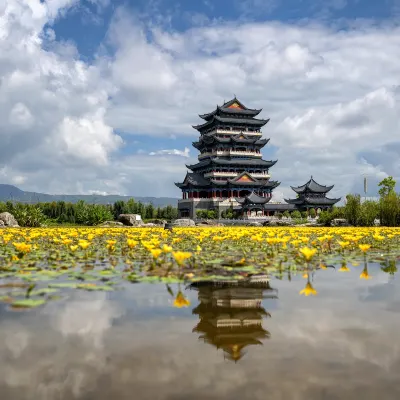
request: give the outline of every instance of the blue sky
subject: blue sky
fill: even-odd
[[[147,24],[161,25],[169,31],[184,31],[196,26],[200,26],[211,23],[217,24],[222,21],[250,21],[254,22],[277,21],[292,23],[300,23],[308,21],[320,21],[328,25],[352,22],[362,19],[373,20],[377,22],[395,18],[400,15],[400,2],[396,0],[330,0],[326,1],[308,0],[205,0],[201,1],[183,0],[105,0],[101,6],[97,6],[88,0],[83,0],[66,12],[64,17],[59,19],[51,25],[55,32],[58,40],[72,40],[76,45],[82,58],[89,60],[93,59],[104,39],[111,20],[116,9],[122,6],[127,10],[136,15]]]
[[[279,159],[271,172],[272,178],[282,182],[275,195],[277,201],[291,194],[290,186],[303,184],[311,175],[322,184],[335,184],[332,198],[362,190],[362,176],[367,173],[372,196],[376,193],[376,183],[388,175],[400,178],[399,152],[400,146],[395,135],[400,127],[399,114],[400,0],[338,0],[322,1],[300,0],[231,0],[206,1],[138,0],[33,0],[29,3],[19,0],[6,0],[0,28],[0,79],[0,118],[0,182],[15,184],[23,189],[51,193],[118,193],[131,195],[180,196],[173,183],[184,178],[187,164],[196,163],[197,153],[190,145],[198,136],[191,126],[199,123],[198,114],[207,112],[235,95],[248,107],[263,108],[261,117],[272,119],[264,129],[264,136],[272,139],[263,152],[265,159]]]

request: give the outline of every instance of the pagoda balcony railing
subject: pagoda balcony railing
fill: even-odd
[[[206,157],[218,155],[216,156],[222,156],[239,155],[257,157],[261,158],[262,154],[261,153],[246,151],[238,151],[230,150],[228,151],[218,151],[203,153],[198,156],[199,160]]]
[[[226,177],[230,176],[234,177],[240,174],[239,172],[207,172],[209,173],[205,173],[204,176],[205,178],[212,177]],[[268,173],[253,173],[249,172],[250,175],[255,178],[262,178],[266,179],[271,177],[270,176]]]
[[[220,129],[216,128],[207,133],[210,134],[215,134],[213,133],[220,134],[226,134],[237,135],[243,133],[246,135],[251,136],[251,135],[258,136],[262,136],[262,132],[258,131],[248,131],[244,129],[230,130]]]

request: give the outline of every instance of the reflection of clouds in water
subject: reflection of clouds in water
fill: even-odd
[[[107,371],[107,359],[103,346],[103,341],[106,334],[111,328],[113,319],[121,315],[116,305],[109,302],[105,294],[99,294],[94,300],[72,301],[52,310],[56,312],[49,315],[49,311],[23,316],[24,324],[6,321],[0,330],[0,353],[2,362],[0,366],[0,399],[34,399],[47,400],[78,398],[91,391],[95,391],[99,377]],[[49,329],[49,322],[55,329]]]
[[[57,330],[65,337],[72,336],[77,336],[98,348],[102,346],[103,337],[106,332],[112,325],[112,321],[122,315],[121,310],[113,303],[107,301],[107,294],[102,294],[95,300],[72,301],[65,304],[64,309],[59,313],[53,317],[53,327]]]
[[[390,313],[381,310],[380,319],[372,308],[363,308],[358,311],[354,309],[347,310],[343,307],[335,310],[322,309],[310,310],[300,310],[292,315],[286,315],[290,322],[284,325],[281,335],[291,342],[295,340],[302,343],[316,351],[334,355],[342,354],[346,358],[368,362],[387,370],[400,361],[400,339],[397,334],[400,330],[400,321],[392,319]]]
[[[172,309],[170,315],[176,315],[175,319],[149,319],[145,321],[126,315],[117,326],[112,321],[122,315],[121,309],[107,300],[107,294],[90,294],[65,303],[56,303],[40,312],[21,314],[21,320],[2,321],[0,334],[0,400],[67,400],[78,399],[89,400],[130,399],[151,400],[204,399],[255,400],[262,399],[277,400],[288,399],[299,400],[344,398],[350,400],[398,399],[400,395],[398,381],[400,369],[399,344],[400,323],[377,303],[361,303],[354,292],[329,307],[329,299],[322,295],[309,301],[300,301],[297,292],[291,287],[279,292],[281,298],[293,301],[274,313],[266,325],[272,338],[262,346],[249,349],[248,354],[237,364],[225,362],[218,350],[197,340],[197,335],[191,331],[198,319]],[[149,298],[155,290],[158,294],[165,288],[147,287]],[[124,304],[136,295],[133,289],[123,300]]]

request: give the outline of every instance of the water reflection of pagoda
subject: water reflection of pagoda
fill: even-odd
[[[259,276],[245,282],[227,282],[223,283],[207,282],[194,283],[189,287],[198,290],[199,305],[191,313],[198,315],[200,320],[193,332],[200,333],[199,339],[224,351],[224,358],[237,362],[245,355],[244,348],[250,345],[262,345],[262,340],[270,337],[270,333],[262,327],[263,317],[270,317],[269,313],[262,307],[262,299],[269,298],[277,298],[277,291],[271,288],[267,278],[263,276]]]

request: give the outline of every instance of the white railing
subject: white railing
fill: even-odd
[[[221,156],[240,155],[256,157],[262,157],[261,153],[246,151],[238,151],[230,150],[228,151],[218,151],[203,153],[198,156],[199,160],[206,157],[218,155],[216,156]]]
[[[218,129],[215,129],[207,133],[207,134],[211,134],[215,133],[220,134],[218,133],[224,134],[237,135],[242,133],[246,135],[262,136],[262,132],[258,131],[259,132],[254,131],[238,130],[232,130]]]
[[[209,172],[205,174],[204,173],[204,177],[226,177],[230,176],[234,177],[240,174],[239,172]],[[249,172],[250,175],[255,178],[261,178],[265,179],[270,178],[270,175],[266,173],[253,173]]]

